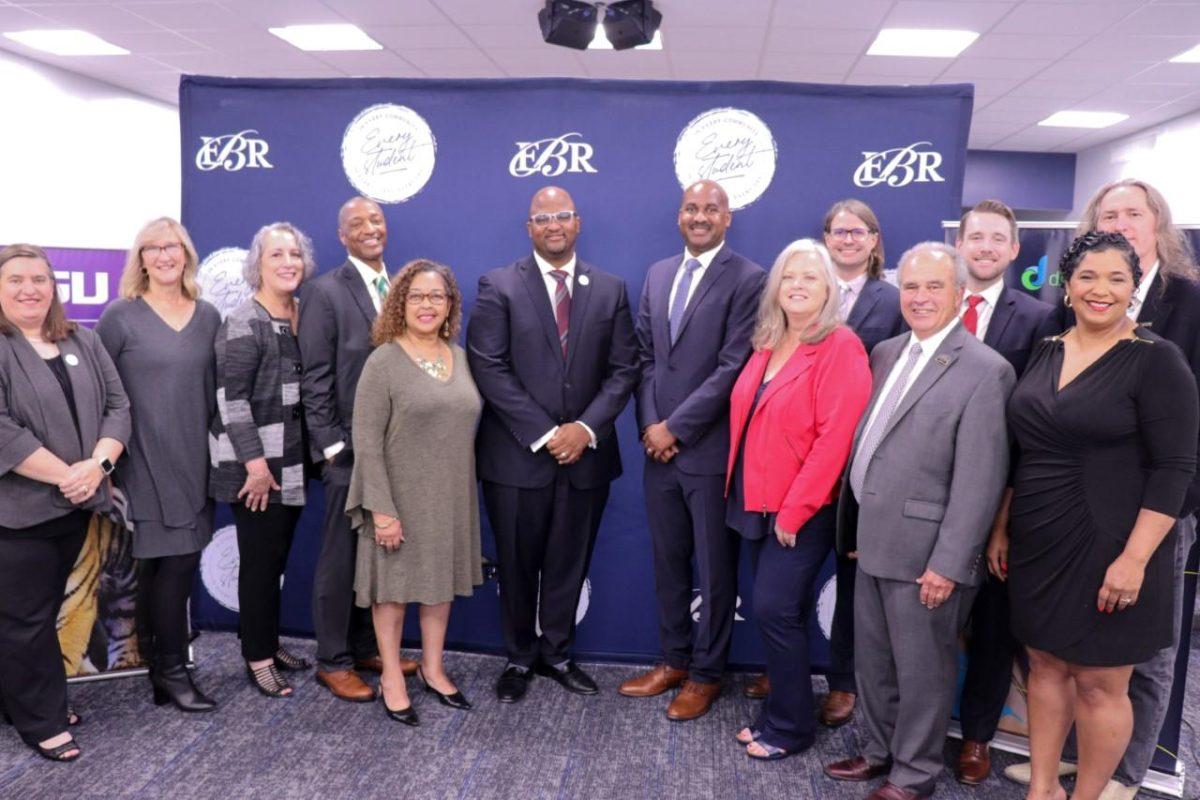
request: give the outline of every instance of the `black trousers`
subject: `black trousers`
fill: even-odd
[[[66,731],[67,709],[66,678],[62,653],[57,637],[56,624],[68,578],[84,543],[91,514],[77,510],[63,518],[23,531],[5,530],[0,539],[0,698],[20,737],[31,745]]]
[[[144,656],[185,657],[190,633],[187,612],[187,605],[200,559],[200,552],[189,554],[139,559],[137,575],[137,608],[139,637],[147,636],[149,641],[138,641]]]
[[[240,609],[239,630],[243,657],[248,661],[259,661],[272,658],[279,649],[280,579],[283,575],[301,508],[270,503],[265,511],[250,511],[241,502],[231,505],[236,525],[239,554],[238,596]]]
[[[357,535],[351,528],[349,518],[345,512],[348,488],[350,456],[345,451],[337,457],[339,464],[332,468],[326,467],[324,479],[325,513],[322,532],[322,542],[313,579],[313,614],[319,669],[333,671],[353,668],[354,660],[374,657],[378,652],[370,608],[356,608],[354,600],[354,587]]]
[[[724,671],[731,642],[737,593],[737,569],[741,538],[726,526],[725,475],[691,475],[678,470],[674,464],[660,464],[647,458],[644,469],[644,486],[653,557],[660,639],[666,664],[676,669],[689,669],[692,680],[707,683],[719,682]],[[692,605],[694,584],[698,586],[701,597],[697,622],[693,626]],[[697,583],[693,584],[693,559]]]
[[[609,486],[583,490],[572,486],[565,470],[559,470],[553,483],[544,488],[524,489],[483,481],[484,500],[497,547],[502,627],[509,663],[530,668],[537,660],[556,665],[570,658],[576,623],[575,617],[583,582],[587,575],[602,514],[608,498]]]
[[[1011,632],[1009,598],[1006,584],[989,574],[981,587],[971,610],[967,670],[961,697],[959,717],[964,740],[987,742],[994,736],[1011,687],[1013,662],[1019,646]]]
[[[831,627],[830,656],[830,665],[827,675],[829,689],[856,694],[854,650],[854,602],[857,561],[836,554],[836,590],[835,609]]]

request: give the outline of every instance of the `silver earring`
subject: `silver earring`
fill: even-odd
[[[1070,300],[1069,295],[1064,294],[1063,303],[1065,307],[1069,308],[1071,304],[1070,305]]]

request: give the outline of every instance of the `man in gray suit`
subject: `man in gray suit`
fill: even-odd
[[[957,317],[967,276],[966,264],[954,249],[938,242],[918,243],[901,257],[898,271],[902,313],[912,332],[880,343],[870,355],[875,388],[869,409],[860,421],[839,502],[838,549],[858,559],[854,608],[856,674],[868,737],[863,754],[825,766],[826,775],[839,780],[864,781],[886,774],[889,778],[867,800],[911,800],[930,796],[943,767],[942,752],[956,687],[958,633],[985,572],[980,554],[1004,487],[1009,459],[1004,407],[1016,380],[1010,364],[960,326]]]

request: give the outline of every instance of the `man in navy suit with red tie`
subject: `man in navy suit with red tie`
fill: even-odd
[[[637,382],[637,350],[624,281],[577,258],[574,245],[582,224],[569,193],[551,186],[534,194],[527,223],[534,254],[483,275],[466,334],[471,373],[485,403],[477,437],[477,470],[497,550],[502,624],[508,662],[495,688],[500,702],[521,700],[534,673],[550,677],[575,694],[596,694],[596,683],[570,659],[576,610],[611,482],[622,473],[614,424]]]
[[[644,486],[653,555],[663,663],[621,685],[619,692],[630,697],[655,696],[682,685],[666,711],[669,720],[692,720],[707,713],[718,694],[731,639],[737,592],[737,563],[740,540],[725,524],[725,473],[729,450],[729,396],[750,351],[760,295],[767,275],[761,267],[731,250],[724,239],[732,220],[727,194],[716,182],[704,180],[692,184],[684,192],[678,219],[686,250],[650,266],[640,300],[636,326],[641,362],[641,381],[637,393],[637,414],[645,451]],[[699,621],[693,632],[691,604],[694,584],[700,591]],[[693,584],[693,558],[697,577]]]

